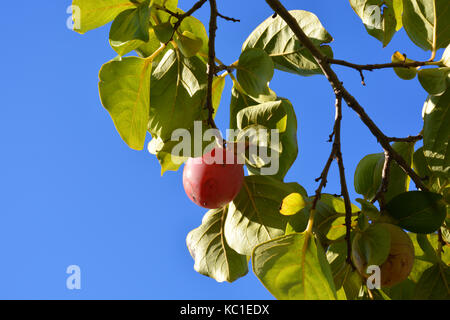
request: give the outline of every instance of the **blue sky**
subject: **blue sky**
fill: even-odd
[[[188,232],[199,225],[205,211],[191,203],[183,191],[181,171],[160,176],[160,167],[155,157],[144,151],[133,151],[122,142],[108,114],[100,104],[97,85],[100,66],[116,56],[108,43],[108,25],[80,36],[66,28],[68,0],[50,1],[5,2],[0,13],[0,28],[3,45],[0,53],[1,83],[0,131],[0,299],[273,299],[252,273],[232,284],[218,283],[195,272],[184,240]],[[331,147],[326,141],[334,121],[334,97],[326,78],[319,76],[305,78],[277,72],[270,86],[280,95],[289,98],[295,107],[299,123],[299,157],[285,180],[300,182],[312,195],[317,185],[314,179],[319,176]],[[367,87],[361,86],[358,72],[340,67],[335,68],[345,85],[357,98],[380,127],[390,136],[405,136],[418,134],[422,126],[421,109],[427,95],[416,80],[404,81],[396,78],[391,69],[365,73]],[[336,58],[362,63],[388,63],[394,51],[406,52],[411,59],[426,60],[430,55],[411,43],[402,29],[386,48],[368,34],[347,1],[307,1],[283,0],[287,8],[309,10],[316,14],[335,40],[332,45]],[[241,23],[219,22],[217,45],[218,57],[226,63],[232,63],[238,58],[242,43],[254,28],[272,13],[264,1],[218,0],[221,13],[241,19]],[[357,197],[353,188],[353,172],[359,160],[368,153],[381,152],[377,142],[352,111],[345,108],[342,137],[344,158],[352,199]],[[81,266],[81,290],[67,290],[66,285],[66,268],[73,264]],[[227,126],[231,84],[227,82],[216,124],[224,130]],[[339,193],[336,167],[332,168],[326,192]],[[208,21],[208,7],[195,14],[204,22]],[[181,9],[189,9],[194,0],[180,0]]]

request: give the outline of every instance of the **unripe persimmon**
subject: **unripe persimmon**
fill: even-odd
[[[390,287],[407,279],[413,267],[415,254],[414,251],[414,246],[407,233],[397,226],[389,223],[378,223],[381,225],[387,230],[389,231],[390,237],[390,245],[389,254],[385,262],[380,265],[381,279],[381,287]],[[365,272],[368,264],[364,261],[364,257],[360,255],[359,251],[354,248],[353,247],[352,254],[353,261],[360,274],[366,277],[368,276]]]
[[[217,147],[202,157],[194,158],[189,158],[184,168],[183,175],[183,185],[186,193],[191,200],[196,204],[204,208],[213,209],[219,208],[225,205],[234,199],[239,192],[243,183],[244,175],[243,164],[239,164],[236,156],[232,150]]]

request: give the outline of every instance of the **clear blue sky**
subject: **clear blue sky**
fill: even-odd
[[[160,177],[160,167],[155,157],[145,152],[132,151],[121,141],[108,114],[100,104],[97,85],[100,66],[116,56],[108,43],[108,25],[80,36],[66,28],[68,0],[48,1],[5,2],[0,13],[2,48],[0,52],[1,87],[0,134],[0,298],[29,299],[272,299],[252,273],[232,284],[220,284],[195,272],[184,240],[188,232],[199,225],[205,210],[196,207],[184,194],[181,171]],[[326,142],[334,120],[334,96],[327,81],[321,76],[305,78],[277,72],[270,86],[281,96],[288,97],[294,105],[299,122],[299,157],[285,180],[299,182],[312,194],[316,187],[314,180],[320,173],[330,150],[330,144]],[[391,69],[366,74],[367,87],[361,87],[358,72],[335,67],[347,87],[359,100],[380,127],[392,136],[405,136],[419,133],[422,125],[421,110],[426,94],[416,80],[406,81],[395,78]],[[385,50],[377,40],[369,36],[346,0],[311,1],[283,0],[288,9],[304,9],[314,12],[335,39],[332,45],[336,58],[362,63],[389,62],[393,51],[398,50],[417,60],[428,59],[428,54],[413,45],[402,29]],[[239,55],[242,43],[254,28],[272,13],[264,1],[219,0],[221,13],[243,20],[237,24],[220,21],[217,44],[218,56],[227,63],[235,61]],[[380,151],[375,140],[353,112],[345,108],[343,126],[343,152],[352,198],[356,197],[353,188],[353,172],[359,160],[366,154]],[[82,290],[66,290],[66,267],[73,264],[80,265],[82,273]],[[218,127],[227,128],[231,85],[227,83],[218,117]],[[326,192],[340,194],[334,167]],[[195,15],[205,23],[208,18],[207,6]],[[180,0],[180,7],[185,10],[193,4],[193,0]]]

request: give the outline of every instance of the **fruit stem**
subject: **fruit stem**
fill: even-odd
[[[163,43],[160,46],[153,54],[146,58],[147,59],[145,60],[152,61],[165,49],[167,45]]]

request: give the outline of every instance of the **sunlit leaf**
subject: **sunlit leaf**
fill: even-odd
[[[269,94],[268,84],[274,75],[274,67],[271,58],[261,49],[246,49],[241,55],[237,67],[237,79],[244,90],[251,96],[256,98],[260,96]]]
[[[450,21],[450,13],[448,0],[403,0],[403,25],[410,39],[418,46],[425,50],[431,50],[433,46],[434,32],[434,28],[436,28],[436,49],[447,47],[450,36],[450,28],[448,28],[448,21]],[[436,12],[436,20],[435,16],[434,12]],[[435,21],[437,22],[435,27]]]
[[[418,72],[418,78],[422,86],[429,94],[434,95],[441,95],[446,91],[447,87],[447,78],[450,71],[450,68],[432,68],[430,69],[423,69]]]
[[[134,57],[128,57],[121,60],[109,62],[102,67],[99,75],[100,79],[99,88],[101,100],[104,107],[108,110],[121,137],[127,143],[129,147],[138,150],[143,150],[149,117],[150,101],[150,95],[151,61],[145,59]]]
[[[310,238],[306,237],[305,234],[292,234],[263,243],[255,248],[252,256],[254,272],[264,285],[277,299],[286,300],[332,300],[337,299],[336,291],[332,277],[331,270],[320,243],[314,237]]]
[[[423,134],[424,138],[423,145],[424,143],[423,151],[430,170],[435,174],[447,180],[450,168],[450,147],[449,143],[450,139],[450,88],[445,93],[440,96],[429,96],[423,108],[424,125]]]
[[[266,176],[245,176],[243,187],[240,192],[230,204],[225,225],[225,233],[227,241],[232,248],[239,253],[245,255],[250,255],[254,247],[260,243],[270,240],[283,235],[289,218],[279,214],[279,210],[284,198],[293,192],[297,192],[298,189],[291,185]]]
[[[229,247],[226,241],[224,231],[224,226],[227,207],[209,211],[204,217],[201,226],[189,233],[186,240],[187,246],[191,254],[195,261],[194,269],[198,272],[209,277],[213,278],[219,282],[227,281],[232,282],[238,278],[244,276],[248,271],[248,264],[247,257],[239,254]]]
[[[397,17],[401,16],[401,6],[397,1],[393,2],[393,0],[388,1],[374,0],[350,0],[350,3],[353,9],[361,19],[368,33],[380,41],[385,48],[401,25],[397,21]]]
[[[275,68],[280,70],[305,76],[322,73],[320,68],[310,53],[300,42],[286,23],[280,16],[268,18],[254,30],[244,43],[242,50],[244,51],[250,48],[258,48],[262,49],[272,58]],[[300,10],[293,10],[289,12],[297,21],[302,29],[314,44],[327,56],[332,57],[333,53],[330,47],[322,44],[331,42],[333,39],[329,33],[324,28],[317,17],[311,12]]]
[[[125,10],[135,8],[135,4],[128,0],[73,0],[74,12],[73,11],[74,30],[80,33],[84,33],[88,31],[102,26],[115,19],[115,17]]]

